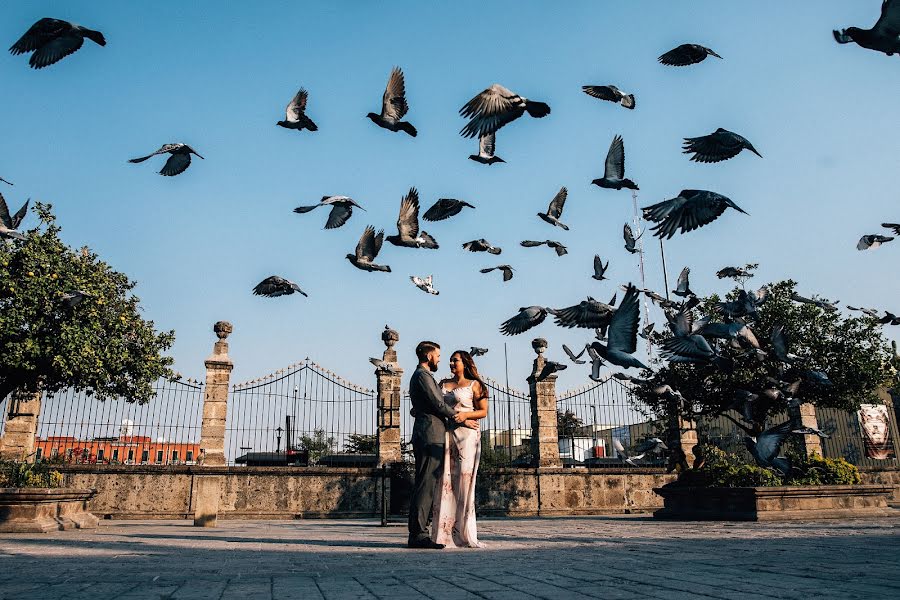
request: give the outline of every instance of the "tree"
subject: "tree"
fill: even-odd
[[[162,354],[174,343],[174,332],[156,333],[153,321],[144,320],[139,313],[139,299],[130,292],[136,285],[124,275],[114,270],[86,247],[76,251],[62,243],[50,204],[37,203],[32,211],[41,219],[39,226],[27,232],[25,241],[0,242],[0,399],[13,391],[54,393],[69,388],[86,392],[102,400],[124,396],[128,401],[147,402],[154,394],[153,384],[160,376],[172,377],[171,358]]]
[[[568,438],[572,437],[577,433],[579,429],[583,427],[583,422],[573,411],[569,410],[562,411],[558,409],[557,414],[557,418],[558,436],[562,438]]]
[[[727,412],[731,409],[744,409],[741,419],[753,433],[763,431],[768,419],[787,410],[793,398],[822,407],[852,410],[867,402],[878,402],[874,391],[891,378],[890,361],[892,354],[876,319],[868,316],[844,317],[835,309],[791,300],[797,284],[789,280],[767,286],[768,296],[746,320],[759,343],[761,352],[723,340],[712,340],[715,350],[723,359],[718,363],[666,363],[659,358],[653,361],[658,370],[642,374],[648,380],[636,389],[637,396],[659,414],[670,414],[677,405],[669,394],[658,394],[659,386],[668,385],[685,399],[681,410],[695,416],[726,416],[743,426]],[[719,296],[713,295],[703,299],[693,312],[717,322],[723,319]],[[780,325],[788,343],[789,361],[778,360],[773,349],[772,332]],[[749,392],[758,395],[749,405],[743,405],[739,398]],[[744,289],[737,287],[727,296],[726,300],[735,301]],[[659,345],[668,334],[655,333],[653,339],[654,345]],[[784,383],[800,385],[797,390],[783,391]],[[781,393],[772,392],[781,385]]]
[[[315,429],[312,436],[306,435],[300,436],[299,441],[301,446],[306,449],[309,453],[310,460],[314,462],[333,449],[335,445],[335,440],[332,436],[327,438],[323,429]]]
[[[344,452],[354,454],[376,454],[377,450],[377,436],[374,434],[350,434],[344,445]]]

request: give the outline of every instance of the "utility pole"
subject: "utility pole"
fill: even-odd
[[[666,299],[669,300],[669,287],[667,275],[667,266],[665,257],[664,246],[662,236],[659,240],[660,248],[661,258],[663,273]]]
[[[633,214],[633,218],[634,228],[638,245],[639,267],[642,289],[646,289],[644,260],[643,229],[641,225],[642,221],[638,207],[636,190],[632,190]],[[648,300],[645,293],[644,298],[644,321],[643,323],[645,327],[650,324]],[[650,353],[651,349],[651,345],[649,340],[647,340],[647,352]],[[668,286],[666,286],[666,293],[668,299]]]

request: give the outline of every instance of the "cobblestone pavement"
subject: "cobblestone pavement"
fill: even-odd
[[[480,537],[490,546],[479,550],[412,551],[404,548],[405,527],[381,527],[369,521],[220,521],[216,529],[193,528],[189,522],[105,521],[98,530],[31,534],[0,535],[0,598],[81,599],[304,599],[520,598],[609,599],[652,598],[671,600],[686,598],[900,598],[900,510],[896,516],[875,520],[778,523],[658,522],[646,516],[631,516],[490,520],[480,521]]]

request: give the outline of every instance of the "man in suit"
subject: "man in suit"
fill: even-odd
[[[408,525],[409,533],[408,544],[409,548],[443,549],[445,545],[432,542],[427,530],[432,510],[435,487],[442,473],[447,427],[456,412],[444,402],[442,394],[432,374],[438,370],[440,358],[440,347],[436,342],[423,341],[416,346],[416,355],[419,363],[410,380],[409,392],[415,420],[411,440],[415,458],[415,482],[412,490]],[[463,426],[478,430],[477,421],[466,421]]]

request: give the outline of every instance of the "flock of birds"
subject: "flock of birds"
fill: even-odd
[[[600,367],[607,363],[625,369],[649,369],[635,355],[638,334],[647,338],[652,332],[652,323],[639,330],[641,293],[664,308],[671,334],[660,344],[663,356],[673,362],[711,363],[726,371],[734,365],[716,349],[721,342],[740,348],[761,360],[775,360],[789,366],[795,363],[786,333],[775,327],[767,350],[762,349],[751,327],[758,306],[766,300],[768,290],[742,291],[736,300],[719,304],[721,322],[693,318],[692,309],[700,302],[689,286],[689,268],[683,269],[674,292],[682,301],[671,301],[657,293],[628,284],[621,302],[616,307],[616,293],[607,304],[591,298],[561,309],[538,306],[523,307],[499,327],[504,335],[517,335],[538,326],[551,314],[559,327],[594,329],[596,337],[577,354],[564,345],[565,353],[578,365],[591,361],[591,378],[600,381]],[[496,154],[498,131],[526,115],[539,120],[551,113],[549,104],[527,98],[495,83],[474,96],[459,109],[460,116],[468,120],[459,133],[466,138],[478,138],[478,151],[468,159],[487,165],[506,162]],[[653,223],[652,234],[662,239],[688,233],[715,221],[729,208],[748,214],[728,197],[710,190],[684,189],[673,198],[642,208],[643,218]],[[367,224],[353,252],[345,256],[354,267],[367,272],[392,272],[389,265],[377,262],[385,240],[397,247],[413,249],[439,249],[437,239],[419,227],[419,192],[414,187],[401,199],[395,234],[386,236],[383,230]],[[29,65],[35,69],[47,68],[80,49],[86,38],[103,47],[107,41],[102,33],[58,19],[44,18],[35,22],[9,50],[13,55],[30,54]],[[870,30],[851,27],[833,33],[838,44],[854,42],[862,47],[891,55],[900,51],[900,0],[883,0],[880,18]],[[698,163],[714,163],[732,159],[745,150],[762,157],[748,139],[720,127],[708,135],[684,138],[683,152]],[[379,128],[416,137],[419,131],[406,118],[409,112],[403,71],[396,66],[388,77],[379,112],[366,115]],[[614,136],[607,151],[603,174],[590,183],[609,190],[639,190],[638,184],[625,176],[625,145],[622,136]],[[312,205],[298,206],[293,212],[303,215],[321,208],[329,210],[324,229],[343,228],[362,206],[349,196],[331,195]],[[191,166],[192,156],[203,157],[186,143],[166,143],[153,153],[128,160],[138,164],[160,155],[169,155],[159,173],[164,176],[179,176]],[[316,133],[318,126],[307,113],[309,92],[301,87],[287,105],[284,118],[275,125],[300,132]],[[696,44],[683,44],[659,56],[660,64],[677,68],[700,63],[709,57],[724,58],[712,49]],[[584,85],[582,91],[589,96],[633,111],[637,105],[635,96],[612,85]],[[440,197],[421,217],[425,222],[442,222],[476,206],[462,200]],[[253,287],[253,294],[269,297],[306,294],[295,281],[274,274]],[[0,194],[0,239],[21,240],[25,238],[18,230],[27,212],[28,203],[12,215]],[[556,230],[569,231],[563,219],[568,190],[563,186],[538,217]],[[793,383],[775,380],[768,389],[747,392],[744,402],[749,403],[771,394],[789,396]],[[468,252],[501,255],[501,248],[482,238],[461,244]],[[559,240],[522,240],[522,247],[546,246],[561,257],[569,251]],[[860,238],[859,250],[875,248],[895,238],[873,233]],[[429,294],[438,295],[433,276],[410,276],[413,285]],[[810,369],[800,369],[796,376],[819,385],[829,385],[826,374]],[[624,248],[631,254],[640,252],[633,229],[626,223],[623,229]],[[507,263],[481,269],[481,273],[501,272],[504,283],[513,279],[515,269]],[[594,255],[592,279],[603,282],[609,263]],[[744,280],[752,274],[739,267],[724,267],[717,276]],[[881,319],[881,323],[900,324],[900,318],[871,309],[848,307]],[[767,432],[752,431],[756,438],[752,451],[759,461],[766,460],[762,441]],[[834,310],[836,304],[821,299],[796,296],[794,300]],[[567,367],[563,363],[548,361],[538,380]],[[639,382],[635,377],[616,372],[616,378]],[[656,390],[660,394],[679,395],[672,388]],[[900,224],[883,225],[900,235]],[[486,348],[471,348],[474,355],[485,354]],[[787,433],[804,431],[791,424]]]

